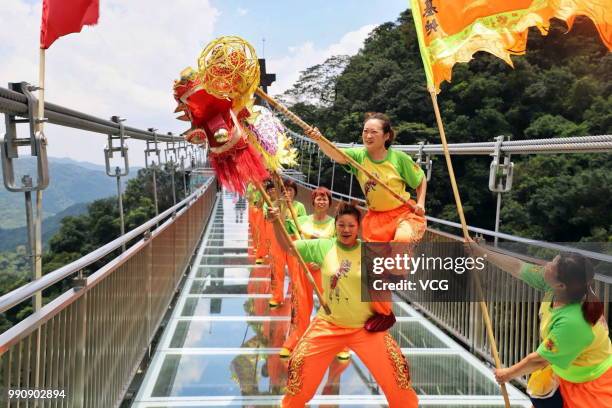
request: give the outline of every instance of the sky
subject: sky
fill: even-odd
[[[97,26],[84,28],[83,32],[58,39],[46,53],[46,100],[99,117],[118,115],[127,119],[125,125],[146,129],[153,126],[161,132],[180,133],[187,129],[186,123],[175,120],[172,82],[186,66],[196,67],[198,54],[208,42],[221,35],[239,35],[251,43],[260,57],[265,56],[268,71],[277,74],[277,82],[268,90],[272,95],[281,93],[292,85],[302,70],[322,62],[332,55],[356,53],[372,29],[386,21],[395,21],[408,6],[408,0],[313,0],[307,1],[273,0],[100,0],[100,18]],[[0,6],[0,84],[5,88],[9,82],[27,81],[34,84],[38,82],[39,39],[41,0],[1,0]],[[104,164],[105,135],[47,125],[45,132],[48,139],[48,155]],[[144,166],[144,143],[130,140],[130,164]],[[4,133],[4,121],[0,121],[0,131]],[[23,126],[20,132],[28,132]]]

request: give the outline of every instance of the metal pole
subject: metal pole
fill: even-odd
[[[352,194],[353,180],[353,175],[354,174],[350,173],[350,178],[349,191],[348,196],[352,198]]]
[[[151,165],[152,171],[152,178],[153,184],[152,182],[153,194],[155,209],[155,213],[157,217],[159,214],[158,196],[157,191],[157,185],[156,170],[157,164],[153,163],[152,167]]]
[[[301,153],[300,156],[300,170],[303,174],[303,154]],[[300,152],[302,152],[303,152],[303,150],[304,140],[301,140],[300,147]]]
[[[37,279],[36,257],[37,253],[36,248],[36,244],[34,220],[31,191],[25,191],[26,220],[27,222],[28,246],[28,251],[30,255],[30,264],[32,272],[32,276],[34,280]],[[37,292],[33,300],[32,306],[35,311],[39,310],[42,305],[41,292]],[[23,187],[32,187],[32,180],[31,176],[27,175],[22,178]]]
[[[176,205],[176,196],[175,177],[175,168],[174,163],[172,160],[170,163],[172,176],[171,179],[172,190],[173,200],[173,205]]]
[[[186,173],[184,163],[184,158],[181,158],[181,166],[183,182],[184,192],[183,198],[187,196],[187,188],[186,177]]]
[[[319,161],[318,175],[317,182],[317,186],[320,186],[321,171],[322,161],[322,157],[320,154],[320,150],[317,150],[317,154]]]
[[[310,144],[308,144],[308,150],[309,156],[308,167],[307,182],[310,183],[311,166],[312,162],[312,145]]]
[[[117,187],[118,203],[120,218],[121,236],[125,235],[124,213],[123,206],[122,198],[121,183],[121,169],[117,166],[115,170],[116,173]],[[125,243],[122,243],[122,252],[125,252],[126,248]]]
[[[496,217],[495,220],[495,233],[499,232],[500,219],[501,201],[501,197],[502,193],[497,191]],[[497,234],[494,238],[494,246],[497,247],[498,245],[498,238]]]
[[[160,164],[161,160],[157,137],[156,128],[148,128],[148,131],[153,133],[154,137],[153,142],[149,141],[146,141],[145,158],[145,164],[148,169],[149,165],[148,159],[150,154],[154,153],[157,158],[157,164],[154,158],[151,162],[152,178],[152,187],[155,210],[155,215],[158,216],[159,212],[157,189],[156,166]],[[150,150],[150,143],[153,143],[154,148]]]
[[[336,164],[332,159],[332,172],[331,181],[330,190],[333,191],[334,187],[335,170]]]

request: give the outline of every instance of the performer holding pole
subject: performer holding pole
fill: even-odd
[[[368,368],[384,392],[391,408],[417,408],[418,398],[411,385],[408,363],[394,339],[387,331],[368,331],[365,327],[367,321],[376,313],[371,302],[361,301],[361,241],[357,238],[362,214],[354,205],[342,204],[338,210],[335,220],[337,237],[289,242],[279,223],[275,223],[275,232],[278,240],[286,249],[295,251],[307,262],[313,262],[320,266],[323,286],[323,298],[327,301],[331,314],[325,314],[321,309],[298,343],[289,361],[287,390],[282,402],[282,407],[304,407],[313,396],[334,356],[347,347],[353,350]],[[278,220],[279,211],[273,208],[269,213]]]
[[[259,264],[263,263],[263,259],[258,256],[260,248],[264,246],[264,230],[263,209],[262,211],[263,201],[261,195],[251,183],[247,188],[247,199],[249,204],[248,209],[248,217],[249,225],[253,241],[253,253],[256,257],[256,263]]]
[[[293,277],[292,284],[294,289],[292,293],[292,304],[291,325],[289,333],[279,354],[283,357],[288,357],[294,349],[298,341],[303,335],[309,325],[313,307],[313,285],[309,282],[304,273],[300,272]],[[297,224],[301,231],[304,239],[333,238],[335,234],[335,219],[327,214],[332,200],[331,193],[326,187],[319,187],[311,193],[314,214],[298,217]],[[315,280],[317,287],[322,291],[320,268],[315,263],[309,263],[308,267]],[[348,360],[351,356],[346,350],[337,354],[339,360]]]
[[[274,192],[275,189],[273,184],[270,181],[265,191],[261,185],[255,182],[256,186],[261,193],[267,207],[266,212],[272,215],[267,217],[269,222],[272,223],[275,229],[273,233],[276,238],[277,243],[278,242],[279,234],[276,229],[280,230],[281,245],[284,247],[288,246],[293,248],[293,242],[286,230],[284,225],[278,216],[278,209],[273,204],[267,192],[268,191]],[[315,281],[308,269],[307,265],[298,253],[297,259],[300,265],[303,269],[308,279],[313,286],[315,291],[315,294],[319,300],[321,307],[327,315],[331,313],[330,309],[317,286],[315,285]],[[293,253],[297,254],[294,249]]]
[[[366,242],[416,242],[421,239],[426,229],[425,211],[426,181],[423,170],[406,154],[391,148],[395,135],[388,117],[381,113],[368,113],[365,117],[362,134],[364,147],[343,149],[339,150],[324,140],[317,128],[307,131],[308,136],[315,140],[323,152],[336,162],[347,165],[347,169],[356,176],[366,198],[368,210],[363,220],[362,235]],[[416,190],[416,202],[410,199],[410,195],[406,190],[406,186]],[[369,177],[369,172],[394,192],[393,195],[377,181]]]
[[[262,188],[261,193],[264,200],[263,209],[263,214],[265,226],[265,241],[267,261],[270,267],[271,275],[271,298],[268,305],[272,308],[276,308],[284,302],[285,295],[284,290],[286,257],[285,252],[279,244],[275,236],[273,226],[274,220],[268,217],[268,212],[278,204],[279,200],[279,192],[274,183],[270,179],[265,182],[265,196]]]
[[[612,348],[603,311],[603,303],[598,299],[593,290],[594,271],[591,264],[584,256],[573,253],[562,253],[543,266],[527,263],[513,257],[499,253],[469,241],[469,249],[478,256],[486,256],[488,261],[532,287],[545,293],[540,309],[540,334],[541,342],[537,349],[509,368],[496,368],[495,375],[500,385],[520,376],[531,374],[527,389],[535,407],[560,407],[571,408],[612,406]]]

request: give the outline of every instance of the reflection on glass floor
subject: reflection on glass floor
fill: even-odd
[[[192,270],[153,358],[133,407],[144,408],[232,406],[237,407],[277,407],[283,394],[287,375],[287,363],[277,356],[289,326],[290,302],[286,301],[282,307],[272,310],[268,307],[270,269],[263,265],[256,265],[248,250],[250,244],[246,214],[237,215],[235,199],[225,193],[219,200]],[[391,332],[410,362],[413,385],[420,398],[420,406],[435,407],[471,407],[475,408],[502,407],[503,401],[489,369],[409,306],[397,303],[393,307],[398,320]],[[368,371],[355,354],[348,363],[334,360],[309,407],[337,407],[386,406],[384,396]],[[513,387],[508,387],[514,407],[531,407],[527,398]]]

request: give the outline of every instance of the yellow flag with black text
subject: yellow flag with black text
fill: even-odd
[[[576,16],[585,15],[593,21],[605,45],[612,51],[612,0],[419,0],[410,0],[411,7],[419,41],[419,45],[426,73],[428,88],[438,91],[440,83],[445,80],[450,81],[452,68],[456,62],[468,62],[477,51],[485,51],[497,56],[512,66],[511,55],[525,54],[528,27],[537,26],[543,34],[547,33],[551,18],[555,17],[566,21],[570,28]]]

